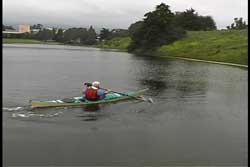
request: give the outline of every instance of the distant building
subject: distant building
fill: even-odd
[[[28,25],[19,25],[19,32],[23,33],[30,32],[30,26]]]

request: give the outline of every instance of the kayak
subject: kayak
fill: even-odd
[[[98,104],[115,102],[123,100],[132,99],[140,99],[140,95],[141,95],[149,89],[143,89],[141,90],[128,92],[119,94],[120,93],[110,93],[106,94],[105,98],[100,100],[95,101],[91,101],[84,98],[83,96],[79,97],[74,97],[63,99],[56,100],[42,101],[31,100],[30,102],[31,104],[31,108],[35,108],[54,107],[59,107],[78,106],[84,106],[94,104]]]

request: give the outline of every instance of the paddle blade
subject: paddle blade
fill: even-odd
[[[154,102],[152,98],[148,98],[148,100],[149,102],[154,104]]]
[[[141,96],[140,95],[140,99],[144,101],[147,101],[145,97]]]

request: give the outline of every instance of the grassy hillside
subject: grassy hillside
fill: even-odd
[[[169,57],[167,56],[176,57],[180,57],[212,61],[217,61],[222,62],[239,64],[248,65],[248,30],[222,30],[218,31],[189,31],[185,37],[169,45],[164,45],[158,49],[156,55],[164,57]],[[130,44],[131,40],[128,36],[125,38],[116,38],[100,43],[97,47],[108,48],[112,48],[124,50],[127,50],[127,46]]]
[[[110,48],[114,49],[127,50],[127,48],[131,41],[131,38],[129,37],[117,37],[110,40],[107,40],[99,43],[97,46],[97,47],[104,48]]]
[[[173,44],[163,46],[158,49],[158,53],[162,56],[166,56],[181,57],[197,59],[213,61],[218,61],[223,62],[240,64],[247,65],[248,63],[248,30],[222,30],[220,31],[202,31],[188,32],[186,37],[173,43]]]

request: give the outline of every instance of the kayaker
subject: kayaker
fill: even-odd
[[[100,100],[106,97],[104,96],[109,92],[111,91],[109,90],[105,90],[100,88],[100,82],[96,81],[95,81],[93,82],[92,82],[91,86],[87,85],[87,87],[84,92],[85,96],[86,99],[89,100],[95,101],[96,100]]]

